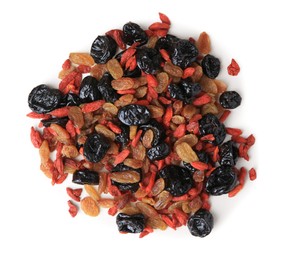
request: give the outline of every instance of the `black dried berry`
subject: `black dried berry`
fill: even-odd
[[[72,178],[72,182],[78,184],[85,185],[83,184],[96,185],[99,183],[99,176],[97,172],[86,169],[82,169],[84,170],[79,170],[75,171]]]
[[[98,89],[97,84],[98,86],[98,82],[95,77],[90,76],[86,76],[82,81],[80,86],[79,95],[80,98],[83,103],[86,103],[94,101],[101,99],[101,95],[99,90]]]
[[[136,68],[132,70],[127,70],[129,69],[124,70],[124,72],[123,76],[126,77],[136,78],[141,76],[141,71],[139,67],[137,65]]]
[[[128,22],[123,27],[123,38],[122,36],[124,43],[126,43],[127,45],[131,45],[136,42],[142,45],[148,42],[148,37],[144,30],[137,24],[136,23]]]
[[[145,219],[144,215],[140,214],[138,214],[128,215],[123,213],[119,213],[116,218],[116,223],[118,227],[119,232],[134,233],[139,233],[143,231],[145,227]]]
[[[143,131],[152,130],[154,134],[154,137],[152,142],[152,146],[156,146],[157,145],[161,142],[166,138],[166,135],[165,130],[162,124],[161,124],[154,119],[150,119],[147,123],[139,126],[139,129],[142,129]]]
[[[88,136],[86,141],[84,144],[84,150],[83,148],[85,158],[89,161],[92,162],[98,162],[103,159],[107,152],[110,147],[110,143],[109,142],[103,135],[94,133]]]
[[[222,93],[219,98],[219,101],[222,107],[226,109],[233,109],[238,107],[239,106],[240,106],[242,99],[240,95],[235,91],[226,91]]]
[[[238,149],[234,143],[234,142],[230,140],[222,144],[219,148],[219,162],[221,165],[225,165],[234,166],[238,157]]]
[[[140,69],[145,73],[150,74],[156,74],[160,68],[162,59],[160,53],[156,49],[148,48],[140,48],[142,49],[137,49],[136,56],[137,64]]]
[[[185,100],[185,94],[183,88],[181,88],[178,84],[172,83],[168,86],[168,90],[170,94],[171,98],[177,99],[183,101]]]
[[[207,193],[211,195],[220,195],[225,194],[233,190],[237,183],[237,173],[236,173],[234,168],[230,166],[223,165],[218,167],[209,175],[205,188]]]
[[[103,64],[107,62],[109,60],[115,55],[117,48],[117,43],[109,36],[103,35],[105,36],[98,36],[94,41],[91,47],[91,49],[90,53],[96,63]]]
[[[173,196],[181,196],[188,192],[193,186],[193,180],[192,175],[188,169],[180,167],[180,166],[173,165],[170,165],[166,166],[158,172],[159,177],[163,178],[165,182],[165,190],[169,191]]]
[[[155,45],[155,48],[158,50],[164,49],[165,50],[169,53],[171,53],[173,51],[174,47],[173,47],[176,42],[180,39],[173,35],[168,34],[164,37],[162,37],[158,39]]]
[[[119,126],[122,131],[121,132],[121,133],[116,135],[115,140],[116,141],[120,143],[124,146],[128,144],[129,140],[129,127],[123,124],[119,125]]]
[[[212,55],[208,54],[203,59],[201,65],[202,65],[203,73],[208,77],[212,79],[215,79],[218,75],[220,71],[220,60]]]
[[[62,99],[63,99],[63,97],[61,93],[58,89],[55,89],[51,88],[44,84],[42,84],[32,89],[28,97],[28,104],[30,108],[32,111],[37,113],[44,114],[50,112],[55,109],[59,107]]]
[[[69,120],[69,118],[67,117],[63,117],[59,118],[55,117],[56,118],[45,119],[41,120],[41,124],[42,123],[44,127],[49,127],[52,123],[56,124],[60,125],[60,126],[65,128],[66,125]]]
[[[199,53],[198,50],[194,44],[187,40],[180,40],[176,42],[173,47],[173,51],[171,55],[171,59],[173,64],[178,66],[184,69],[197,59]]]
[[[111,85],[112,77],[110,74],[111,73],[106,72],[99,81],[97,87],[103,98],[106,102],[114,103],[114,102],[120,98],[119,94],[117,94],[116,90],[113,89]]]
[[[69,92],[69,93],[66,94],[61,101],[60,106],[60,107],[71,106],[77,106],[81,105],[82,102],[81,101],[78,95]]]
[[[151,115],[149,109],[145,106],[144,106],[132,104],[131,105],[127,105],[119,109],[118,114],[118,119],[124,124],[129,126],[134,125],[139,125],[147,123],[150,119]]]
[[[213,217],[211,213],[208,210],[204,209],[200,209],[193,215],[189,218],[187,226],[188,226],[190,233],[194,236],[200,237],[204,237],[208,235],[211,231],[213,227],[214,223]]]
[[[150,160],[152,161],[165,159],[170,153],[170,148],[168,144],[166,143],[162,143],[155,146],[154,146],[147,151],[147,155]]]
[[[139,187],[139,182],[141,181],[134,183],[120,183],[112,180],[111,183],[117,187],[120,191],[130,191],[133,193],[137,191]],[[135,169],[131,167],[127,166],[122,163],[121,163],[117,165],[112,169],[112,172],[119,172],[131,170],[138,172],[140,176],[140,181],[142,174],[141,169]]]
[[[224,140],[226,136],[226,130],[224,124],[222,124],[216,116],[210,113],[206,114],[199,120],[199,127],[201,136],[211,134],[214,136],[215,140],[213,141],[208,141],[211,142],[215,145],[217,145],[221,144]]]

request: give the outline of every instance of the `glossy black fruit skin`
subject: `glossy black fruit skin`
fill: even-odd
[[[126,77],[136,78],[141,76],[141,71],[139,67],[137,65],[136,67],[133,71],[132,69],[131,71],[126,69],[125,71],[124,69],[124,73],[123,76]]]
[[[48,127],[52,124],[54,123],[59,125],[65,128],[66,125],[69,120],[69,118],[67,117],[63,117],[59,118],[55,117],[56,118],[45,119],[41,120],[42,123],[44,127]]]
[[[205,209],[200,209],[193,215],[189,218],[187,225],[191,234],[194,236],[200,237],[204,237],[210,234],[212,229],[213,229],[214,221],[212,214],[207,210]]]
[[[154,119],[150,119],[147,123],[139,126],[139,129],[142,129],[143,131],[152,130],[154,134],[154,137],[152,142],[152,146],[156,146],[157,145],[161,142],[166,138],[166,135],[165,130],[162,124],[161,124]]]
[[[182,40],[177,41],[174,45],[173,51],[171,55],[171,59],[173,64],[178,66],[184,69],[189,66],[192,62],[196,61],[197,58],[199,53],[198,50],[194,44],[187,40]]]
[[[139,125],[147,123],[150,120],[151,116],[149,109],[145,106],[144,106],[132,104],[131,105],[127,105],[119,109],[118,114],[118,119],[124,124],[129,126],[134,125]]]
[[[115,101],[119,99],[120,95],[112,88],[111,83],[112,79],[113,79],[110,73],[106,72],[99,81],[97,85],[97,87],[101,95],[106,102],[114,103]]]
[[[123,27],[123,34],[122,38],[125,44],[126,43],[128,45],[132,45],[132,44],[137,42],[141,44],[140,45],[147,43],[148,39],[148,37],[144,30],[137,24],[136,23],[128,22]]]
[[[128,215],[123,213],[119,213],[116,218],[116,223],[118,227],[119,232],[134,233],[139,233],[143,231],[145,227],[145,219],[144,215],[140,214]]]
[[[192,187],[193,187],[194,183],[191,172],[187,169],[179,166],[173,165],[170,165],[166,166],[158,172],[159,177],[163,178],[165,182],[165,190],[169,191],[173,196],[181,196],[188,192]]]
[[[171,98],[177,99],[183,101],[185,101],[185,94],[184,89],[177,84],[176,83],[172,83],[168,86],[168,90],[170,94]]]
[[[117,187],[121,191],[130,191],[133,193],[137,191],[139,187],[139,182],[135,183],[120,183],[115,181],[111,181],[111,183]],[[125,165],[122,163],[121,163],[117,165],[112,169],[112,172],[120,172],[129,170],[133,170],[139,173],[140,177],[140,181],[142,174],[141,169],[135,169]]]
[[[240,106],[242,99],[240,95],[235,91],[226,91],[222,93],[219,98],[219,101],[222,107],[226,109],[234,109]]]
[[[230,140],[222,144],[219,148],[219,162],[221,165],[225,165],[234,166],[236,163],[238,156],[238,149],[233,141]]]
[[[104,64],[105,63],[109,60],[115,55],[117,48],[117,43],[109,36],[104,35],[102,36],[98,36],[94,41],[91,47],[91,49],[90,53],[96,63],[100,64]]]
[[[144,73],[151,74],[156,74],[160,68],[162,59],[160,53],[156,49],[148,48],[144,47],[144,48],[137,49],[136,55],[137,65]]]
[[[110,143],[109,142],[103,135],[94,133],[88,136],[86,141],[84,145],[84,155],[87,160],[91,162],[99,162],[105,155],[110,147]]]
[[[82,102],[79,96],[73,93],[69,93],[71,92],[67,93],[64,97],[63,95],[63,99],[61,100],[60,107],[71,106],[78,106],[82,104]]]
[[[212,79],[215,79],[218,75],[220,71],[220,60],[212,55],[208,54],[203,59],[201,65],[202,65],[203,73],[208,77]]]
[[[32,111],[37,113],[44,114],[50,112],[55,109],[59,107],[62,99],[63,99],[63,96],[61,92],[57,89],[55,89],[51,88],[44,84],[42,84],[38,86],[34,88],[33,88],[28,97],[28,104],[30,108]]]
[[[98,86],[98,82],[95,77],[90,76],[86,76],[82,81],[80,86],[79,95],[80,98],[83,103],[86,103],[94,101],[101,99],[101,94],[98,89],[97,84]]]
[[[199,121],[199,125],[201,137],[202,136],[210,134],[211,134],[214,136],[215,140],[213,141],[208,141],[211,142],[215,145],[217,145],[221,144],[224,140],[226,136],[226,130],[224,124],[222,124],[216,116],[210,113],[207,113],[209,114],[205,114]]]
[[[233,190],[237,183],[237,175],[235,170],[232,166],[223,165],[218,167],[211,173],[207,179],[207,182],[205,188],[207,193],[211,195],[220,195],[225,194]]]
[[[93,185],[97,185],[99,182],[99,176],[97,172],[86,169],[82,169],[84,170],[78,170],[74,172],[72,180],[73,183],[84,185],[85,184]]]
[[[162,49],[166,50],[169,54],[173,51],[175,43],[180,40],[180,39],[175,36],[168,34],[164,37],[162,37],[157,40],[155,47],[155,49],[159,50]]]
[[[166,142],[159,144],[155,146],[154,146],[147,151],[147,157],[152,161],[165,159],[170,153],[170,147]]]
[[[123,124],[120,124],[119,127],[120,127],[122,131],[121,133],[116,135],[115,140],[117,142],[121,143],[123,147],[124,146],[127,145],[130,139],[129,138],[129,127]]]

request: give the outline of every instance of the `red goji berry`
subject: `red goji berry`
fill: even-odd
[[[34,147],[36,148],[40,148],[41,145],[43,141],[43,139],[39,132],[38,131],[33,128],[35,127],[31,127],[31,131],[30,135],[31,141]]]
[[[240,68],[237,62],[233,59],[232,58],[231,63],[227,68],[228,72],[229,75],[233,76],[237,76],[240,71]]]
[[[78,212],[78,209],[70,200],[67,202],[69,207],[69,212],[72,217],[75,217],[76,216]]]

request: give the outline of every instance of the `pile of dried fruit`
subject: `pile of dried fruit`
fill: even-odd
[[[192,235],[203,237],[209,234],[213,227],[213,218],[210,212],[209,196],[226,194],[230,197],[235,196],[243,187],[247,172],[244,166],[238,170],[235,166],[238,158],[249,160],[248,151],[255,141],[254,135],[243,137],[240,129],[225,127],[224,122],[232,110],[240,105],[242,97],[235,91],[227,91],[227,85],[216,78],[220,70],[220,60],[211,54],[210,38],[205,32],[201,33],[198,39],[181,39],[168,33],[170,21],[166,15],[160,13],[161,22],[152,23],[146,31],[137,24],[130,22],[125,24],[122,30],[112,30],[94,40],[90,53],[71,53],[61,68],[59,90],[42,84],[34,88],[28,98],[30,110],[29,117],[40,119],[38,128],[31,127],[31,140],[34,146],[39,149],[41,164],[40,168],[51,181],[53,185],[63,183],[71,174],[72,182],[83,187],[78,189],[67,188],[67,193],[72,200],[68,201],[70,215],[74,217],[78,211],[78,205],[87,215],[98,216],[100,207],[108,208],[109,215],[117,215],[116,222],[120,232],[137,233],[142,237],[158,229],[164,230],[168,227],[175,229],[183,225],[187,225]],[[233,59],[227,73],[234,76],[241,70]],[[249,171],[251,180],[255,179],[256,173],[253,168]]]

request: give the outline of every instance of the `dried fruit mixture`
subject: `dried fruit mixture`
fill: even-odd
[[[28,97],[28,105],[32,111],[26,116],[40,120],[38,127],[32,127],[30,135],[32,143],[39,151],[41,162],[40,169],[51,181],[52,185],[71,181],[76,188],[67,188],[69,211],[72,217],[76,216],[80,208],[85,214],[94,217],[100,214],[100,208],[107,208],[109,214],[115,216],[118,229],[121,233],[140,233],[140,237],[152,233],[154,229],[164,230],[168,227],[174,229],[186,225],[193,236],[204,237],[210,233],[213,227],[213,217],[209,200],[210,196],[227,195],[232,198],[243,188],[248,171],[251,181],[256,178],[256,169],[237,168],[236,164],[239,159],[249,160],[248,151],[255,141],[253,134],[245,137],[240,129],[227,127],[225,121],[233,109],[240,106],[242,99],[238,92],[227,90],[227,84],[217,78],[221,68],[221,61],[211,53],[210,36],[203,31],[198,39],[178,37],[168,33],[170,28],[170,19],[160,12],[160,22],[155,22],[145,29],[132,22],[126,23],[122,29],[111,30],[93,40],[89,53],[71,53],[59,73],[60,83],[57,89],[44,84],[34,87]],[[238,63],[233,59],[227,69],[229,74],[236,77],[240,70]]]

